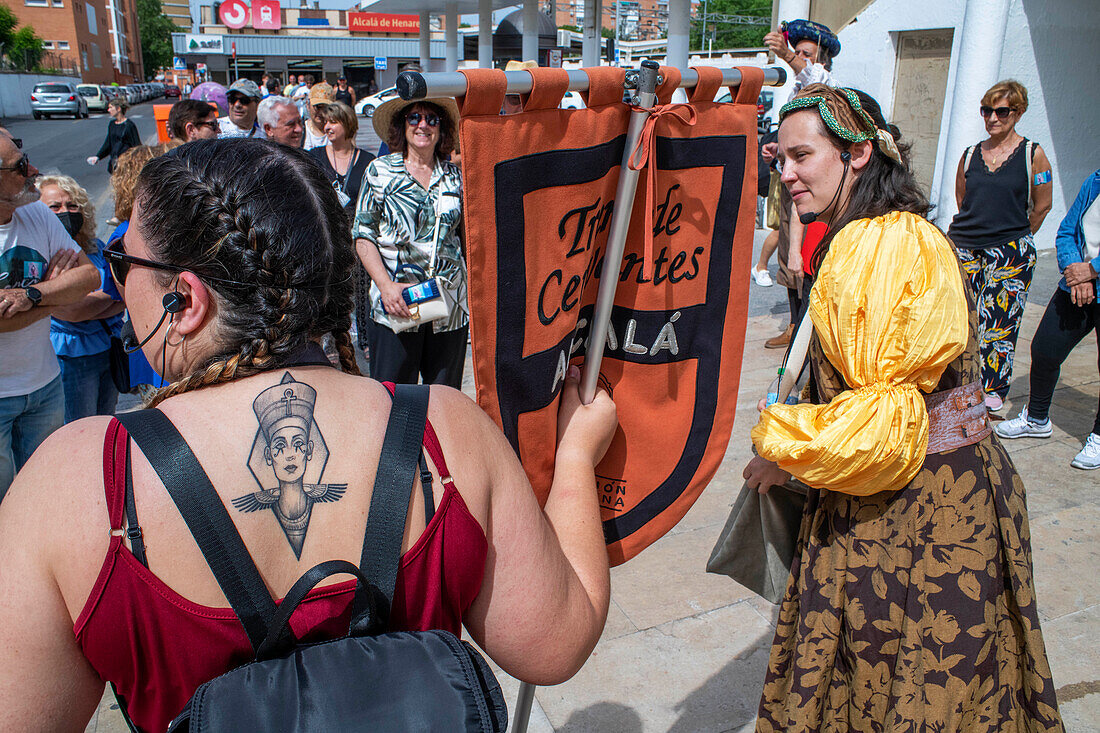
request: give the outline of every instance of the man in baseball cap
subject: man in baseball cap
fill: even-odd
[[[257,120],[257,109],[262,95],[257,83],[248,79],[238,79],[227,89],[228,115],[219,119],[219,138],[245,138],[249,137],[262,138],[266,137]]]

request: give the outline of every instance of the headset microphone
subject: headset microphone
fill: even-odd
[[[131,354],[141,349],[159,330],[170,314],[174,314],[182,310],[186,304],[184,296],[176,290],[165,294],[162,300],[164,312],[156,325],[146,338],[138,342],[131,321],[127,321],[122,330],[121,338],[123,343],[123,349],[126,354]]]
[[[851,153],[848,151],[842,151],[839,156],[844,165],[844,169],[841,180],[833,197],[825,209],[827,209],[835,203],[841,192],[851,159]],[[801,224],[806,225],[813,223],[822,212],[815,212],[811,211],[804,214],[800,214],[798,218]]]

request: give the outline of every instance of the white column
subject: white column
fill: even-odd
[[[524,0],[523,8],[522,55],[522,60],[538,60],[538,0]]]
[[[478,52],[479,68],[492,68],[493,61],[492,26],[492,5],[491,0],[479,0],[478,43]]]
[[[798,19],[808,19],[810,12],[810,0],[776,0],[778,8],[778,22],[787,22]]]
[[[445,4],[445,38],[446,52],[445,71],[453,72],[457,70],[458,66],[458,25],[457,2],[450,1]]]
[[[424,72],[429,71],[430,55],[430,25],[431,19],[428,11],[421,11],[419,15],[419,46],[420,66]]]
[[[956,210],[954,171],[966,147],[976,143],[986,136],[983,122],[978,112],[981,98],[985,91],[999,80],[1004,39],[1010,0],[967,0],[964,21],[955,30],[959,45],[953,88],[950,93],[950,114],[948,124],[941,134],[946,133],[945,157],[940,163],[940,182],[938,195],[932,197],[937,204],[937,221],[945,230]],[[967,30],[982,26],[983,33],[972,33]]]
[[[582,47],[582,65],[586,67],[592,67],[600,65],[600,47],[602,40],[600,32],[602,9],[602,0],[585,0],[584,7],[584,17]]]
[[[669,0],[668,6],[669,10],[667,52],[666,65],[677,67],[685,71],[688,67],[689,53],[690,6],[689,0]]]

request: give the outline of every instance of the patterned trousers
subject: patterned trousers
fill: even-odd
[[[1003,398],[1008,390],[1020,324],[1036,262],[1036,257],[1032,234],[1002,245],[977,249],[957,249],[958,256],[973,288],[978,312],[982,386],[986,393],[996,393]]]

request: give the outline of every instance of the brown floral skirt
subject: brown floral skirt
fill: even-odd
[[[781,609],[759,711],[758,731],[1019,732],[1063,730],[1036,610],[1029,530],[1023,485],[1003,447],[992,436],[975,445],[928,457],[919,475],[902,490],[863,497],[827,492],[811,495],[800,533],[800,549]]]

